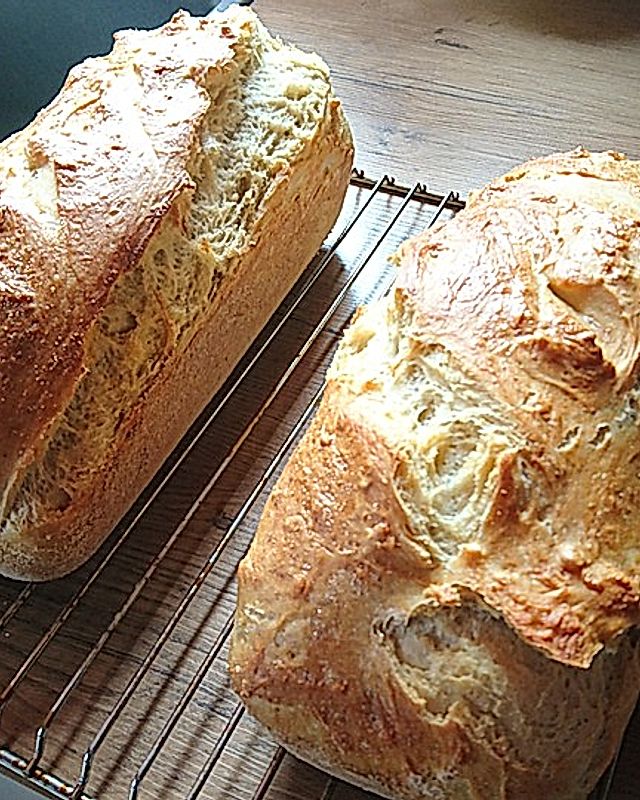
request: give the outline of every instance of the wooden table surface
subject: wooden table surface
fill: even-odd
[[[427,181],[434,190],[467,192],[526,158],[582,144],[594,148],[617,148],[640,158],[640,4],[635,0],[566,2],[498,0],[256,0],[255,7],[273,32],[325,56],[357,137],[357,164],[373,177],[389,172],[402,182]],[[429,209],[411,209],[380,251],[369,283],[349,292],[347,307],[332,321],[213,488],[206,486],[326,308],[328,295],[344,282],[347,269],[378,236],[397,205],[382,200],[372,207],[373,218],[356,244],[348,242],[326,270],[314,296],[296,312],[281,339],[191,451],[133,533],[104,561],[114,539],[82,571],[24,595],[20,586],[0,579],[0,687],[5,687],[78,591],[84,594],[40,656],[22,670],[19,684],[1,716],[2,742],[23,755],[33,752],[35,729],[46,719],[48,732],[41,765],[73,782],[88,746],[141,668],[176,610],[289,431],[291,424],[319,383],[341,327],[356,304],[368,298],[386,254],[407,231],[427,225]],[[183,800],[224,731],[237,702],[229,690],[223,655],[207,671],[201,671],[234,604],[233,570],[252,535],[260,501],[224,550],[144,676],[96,753],[89,788],[92,797],[126,798],[130,781],[192,683],[198,689],[155,759],[140,796],[157,800]],[[244,717],[200,796],[214,800],[251,800],[275,745]],[[327,800],[325,776],[286,757],[268,800]],[[609,800],[637,800],[640,795],[640,723],[629,735]],[[338,785],[332,800],[363,798],[359,791]],[[87,588],[87,579],[105,562],[100,578]],[[72,677],[76,687],[57,702]],[[351,191],[350,208],[363,199]]]
[[[391,172],[406,182],[418,175],[438,189],[452,188],[465,193],[530,157],[581,145],[596,149],[616,149],[640,158],[640,4],[635,0],[526,0],[323,0],[256,0],[256,7],[270,28],[304,47],[319,50],[332,68],[336,89],[344,103],[355,132],[359,166],[372,173]]]

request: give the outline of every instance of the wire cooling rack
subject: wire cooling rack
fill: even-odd
[[[343,800],[368,796],[363,792],[336,781],[286,755],[245,713],[228,686],[226,657],[235,599],[235,569],[248,547],[261,507],[289,452],[313,414],[322,388],[322,376],[345,326],[357,306],[386,291],[394,279],[387,258],[404,239],[457,212],[464,204],[455,193],[435,194],[420,182],[406,188],[387,175],[375,181],[355,170],[341,219],[327,242],[251,350],[96,557],[69,578],[42,585],[0,581],[0,743],[0,770],[44,796],[61,799],[118,798],[273,800]],[[618,788],[611,769],[592,800],[621,800],[639,795]]]

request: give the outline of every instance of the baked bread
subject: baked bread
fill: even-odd
[[[0,146],[0,573],[19,579],[50,579],[74,569],[93,553],[233,367],[319,247],[338,214],[349,179],[353,148],[349,130],[330,84],[326,65],[318,58],[273,40],[250,9],[236,9],[198,19],[181,12],[159,30],[120,32],[109,56],[89,60],[73,68],[58,97],[25,128]]]
[[[640,164],[615,153],[592,154],[581,150],[528,162],[472,196],[464,212],[400,247],[395,291],[361,311],[346,333],[331,368],[321,407],[270,497],[250,552],[240,567],[238,607],[230,660],[232,683],[252,713],[299,756],[389,798],[467,800],[584,800],[615,752],[639,692],[640,491],[639,364],[640,328]]]

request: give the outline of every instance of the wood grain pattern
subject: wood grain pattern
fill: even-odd
[[[465,193],[527,158],[581,145],[596,149],[618,149],[640,158],[640,4],[633,0],[612,3],[599,0],[535,0],[526,3],[501,0],[360,0],[356,2],[301,0],[283,3],[272,0],[259,0],[256,6],[269,27],[303,46],[320,50],[331,66],[337,91],[343,100],[356,133],[358,165],[373,173],[389,171],[408,182],[417,173],[437,188],[451,187]]]
[[[640,6],[633,0],[617,2],[536,0],[525,4],[504,0],[325,0],[257,0],[256,7],[273,31],[325,55],[357,135],[358,164],[374,176],[387,171],[408,184],[419,177],[440,191],[452,188],[464,193],[527,157],[581,143],[596,148],[616,147],[640,158]],[[412,205],[294,374],[215,486],[205,492],[208,481],[289,364],[352,267],[362,259],[400,203],[381,199],[356,233],[343,244],[307,303],[300,307],[276,343],[178,469],[166,491],[158,498],[26,676],[2,714],[2,743],[25,755],[32,751],[36,729],[73,673],[80,667],[136,586],[140,593],[52,722],[42,764],[73,782],[87,746],[125,690],[284,439],[320,380],[341,328],[356,305],[369,296],[386,270],[385,257],[404,236],[427,225],[429,211]],[[227,546],[96,755],[88,793],[99,798],[125,798],[130,781],[212,648],[234,602],[233,571],[251,536],[262,503],[260,499]],[[228,689],[224,649],[201,683],[142,785],[140,797],[167,800],[186,798],[237,702]],[[84,569],[64,580],[36,588],[22,605],[13,606],[23,587],[0,579],[0,632],[0,687],[5,687],[45,631],[105,557],[113,539]],[[251,720],[244,716],[200,797],[250,800],[276,747]],[[326,776],[286,756],[268,797],[272,800],[325,800]],[[610,800],[636,800],[640,791],[640,718],[628,736]],[[339,783],[332,791],[334,800],[362,800],[362,793]],[[157,557],[188,511],[191,518],[160,562]],[[351,192],[343,222],[366,193]]]

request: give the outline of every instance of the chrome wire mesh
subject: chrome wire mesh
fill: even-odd
[[[463,208],[464,203],[454,193],[436,194],[419,182],[409,189],[387,176],[375,181],[355,170],[343,214],[333,234],[258,341],[100,552],[83,569],[66,579],[45,585],[0,582],[0,628],[6,646],[0,658],[0,770],[45,796],[56,798],[210,798],[323,800],[360,797],[364,794],[293,760],[250,720],[229,689],[225,666],[226,649],[233,622],[235,568],[246,551],[265,496],[317,406],[322,389],[322,375],[341,333],[357,305],[388,290],[394,277],[386,258],[404,238]],[[617,799],[614,781],[608,775],[593,800]]]

